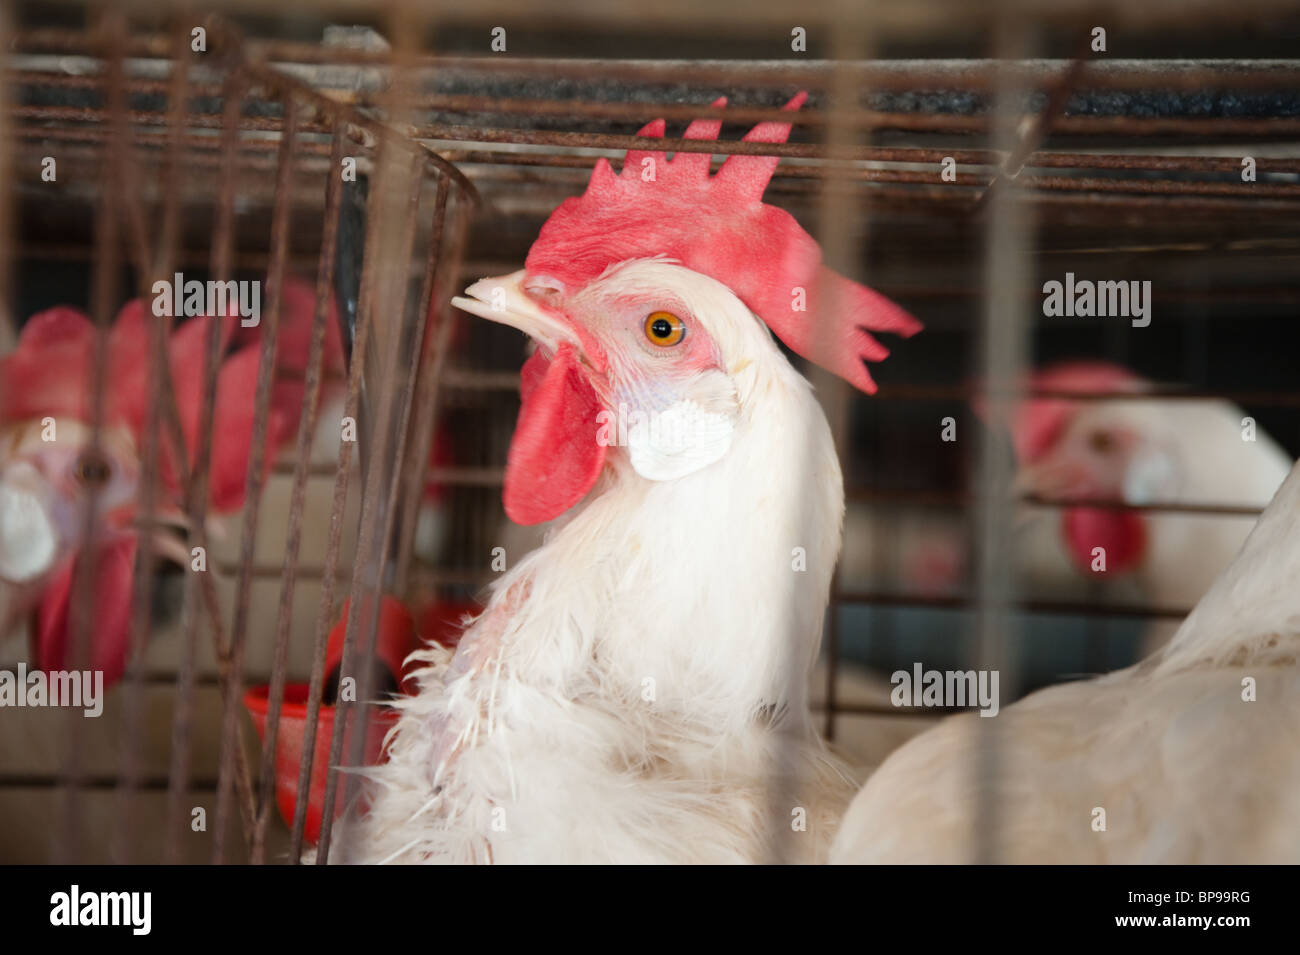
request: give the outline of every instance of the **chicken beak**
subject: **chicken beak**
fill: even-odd
[[[462,310],[494,322],[515,328],[525,333],[552,355],[565,343],[574,346],[585,362],[598,371],[603,370],[605,357],[603,350],[587,330],[567,317],[561,310],[538,302],[524,291],[525,269],[508,275],[482,279],[466,289],[467,296],[454,296],[451,303]]]
[[[0,579],[13,583],[25,583],[39,578],[52,568],[59,556],[60,538],[52,512],[53,490],[38,470],[29,463],[19,460],[0,471]]]
[[[1017,468],[1012,484],[1012,492],[1015,497],[1036,496],[1040,493],[1040,487],[1043,483],[1041,468],[1036,465],[1028,465],[1022,464]]]

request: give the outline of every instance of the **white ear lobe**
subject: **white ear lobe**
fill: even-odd
[[[0,479],[0,580],[20,584],[34,580],[49,571],[58,556],[58,535],[49,515],[48,486],[37,470],[24,460],[8,467]]]
[[[688,398],[675,402],[664,409],[639,419],[630,429],[627,443],[632,466],[639,475],[650,480],[667,481],[683,477],[714,463],[725,455],[731,446],[735,423],[735,411],[707,410],[693,399]]]
[[[1158,447],[1149,447],[1138,452],[1130,462],[1124,476],[1122,492],[1123,498],[1128,504],[1146,504],[1171,498],[1176,495],[1178,470],[1176,458],[1171,451]]]

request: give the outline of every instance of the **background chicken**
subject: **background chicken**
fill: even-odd
[[[1097,679],[1043,690],[1004,710],[987,726],[974,714],[950,719],[901,748],[873,775],[849,809],[832,851],[832,862],[965,862],[978,830],[992,824],[978,814],[984,805],[997,805],[995,853],[1000,861],[1031,863],[1292,863],[1300,852],[1300,829],[1292,806],[1300,775],[1300,671],[1295,667],[1300,640],[1300,601],[1293,583],[1300,571],[1297,518],[1300,513],[1300,468],[1287,479],[1242,550],[1163,649],[1137,666]],[[975,785],[975,761],[982,731],[996,734],[999,769],[985,803]]]
[[[1012,493],[1044,501],[1019,505],[1013,547],[1021,593],[1029,600],[1149,606],[1174,611],[1190,609],[1232,559],[1291,465],[1291,456],[1259,427],[1244,428],[1245,411],[1225,401],[1147,398],[1091,400],[1029,398],[993,420],[981,409],[990,426],[1007,432],[1019,465]],[[968,591],[970,535],[961,515],[852,501],[846,516],[846,545],[840,568],[841,585],[850,590],[889,590],[908,594],[950,596]],[[1018,621],[1026,636],[1021,677],[1032,688],[1081,671],[1100,672],[1129,664],[1167,640],[1178,626],[1177,620],[1072,619],[1036,613]],[[965,624],[951,613],[929,609],[847,608],[842,626],[845,655],[887,673],[920,658],[940,667],[965,667],[968,652],[947,637]],[[1068,361],[1045,366],[1026,381],[1028,391],[1084,395],[1151,392],[1153,384],[1119,365],[1097,361]],[[1123,505],[1239,507],[1244,513],[1189,513],[1177,510],[1132,511]],[[876,645],[887,614],[906,615],[887,649]],[[1095,547],[1106,549],[1106,571],[1093,570]],[[1074,500],[1099,502],[1100,506],[1055,504]]]
[[[1228,402],[1205,400],[1096,400],[1029,399],[1011,412],[1010,435],[1019,463],[1017,491],[1045,499],[1112,501],[1130,505],[1161,504],[1263,508],[1291,469],[1291,458],[1265,432],[1243,428],[1244,411]],[[1193,607],[1235,555],[1255,523],[1255,515],[1199,514],[1078,506],[1059,507],[1027,504],[1017,534],[1017,553],[1025,591],[1042,598],[1081,599],[1095,596],[1100,583],[1114,592],[1133,588],[1148,605],[1175,610]],[[1046,367],[1029,380],[1030,391],[1088,394],[1150,390],[1151,384],[1119,366],[1100,362],[1069,362]],[[1149,625],[1146,643],[1149,651],[1170,638],[1178,623],[1162,621]],[[1095,547],[1106,549],[1105,574],[1093,570]]]
[[[806,692],[840,538],[844,491],[829,429],[811,390],[778,350],[769,333],[868,392],[875,389],[859,355],[877,361],[888,353],[863,328],[911,334],[918,323],[887,300],[821,267],[819,248],[789,215],[759,201],[778,160],[736,155],[710,179],[708,153],[629,152],[619,177],[600,159],[584,196],[566,201],[548,220],[522,271],[473,284],[460,308],[526,331],[539,345],[521,373],[523,402],[506,470],[505,511],[520,524],[557,520],[545,543],[499,579],[485,613],[467,631],[454,655],[433,647],[416,700],[406,703],[369,814],[344,856],[372,861],[740,861],[786,851],[803,860],[822,858],[848,783],[811,728]],[[746,140],[783,142],[790,126],[764,122]],[[687,138],[716,139],[720,121],[695,121]],[[795,287],[810,296],[807,315],[792,306]],[[657,120],[641,133],[660,138],[665,124]],[[627,428],[598,437],[601,424]]]
[[[138,487],[148,395],[148,332],[145,302],[136,299],[121,310],[108,333],[104,421],[98,452],[91,448],[91,378],[95,331],[91,320],[75,309],[60,306],[32,316],[24,326],[16,351],[0,360],[0,586],[7,590],[6,619],[0,621],[0,637],[31,613],[32,665],[57,670],[75,667],[70,616],[76,557],[89,545],[94,547],[94,625],[86,665],[104,671],[106,685],[117,681],[128,663],[132,617],[132,584],[138,540]],[[260,329],[242,329],[237,318],[203,317],[181,323],[168,342],[168,360],[190,464],[197,449],[203,373],[210,321],[223,322],[210,473],[210,509],[217,515],[235,512],[243,505],[260,355]],[[291,280],[285,284],[278,365],[299,374],[304,366],[315,297],[310,286]],[[268,468],[281,444],[295,433],[304,395],[303,379],[290,375],[276,381],[267,418]],[[179,526],[185,522],[177,462],[162,454],[158,517]],[[183,535],[159,530],[153,538],[156,555],[188,565],[190,557]],[[88,543],[83,532],[85,501],[97,489],[97,526]],[[338,332],[333,329],[328,344],[329,364],[341,368]]]

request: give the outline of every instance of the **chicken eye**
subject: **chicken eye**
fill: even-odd
[[[1113,450],[1115,443],[1114,438],[1109,432],[1099,430],[1091,433],[1088,440],[1091,448],[1098,453],[1105,454]]]
[[[101,456],[88,452],[82,454],[77,460],[74,466],[74,477],[83,485],[99,487],[107,483],[111,475],[111,469],[107,460]]]
[[[663,347],[673,346],[679,344],[685,336],[686,327],[679,317],[667,311],[656,311],[648,315],[644,324],[644,331],[647,338],[653,344]]]

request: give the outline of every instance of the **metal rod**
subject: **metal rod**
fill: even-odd
[[[1019,291],[1029,279],[1024,237],[1033,233],[1026,207],[1012,200],[1013,183],[990,193],[985,241],[985,297],[981,320],[982,334],[979,371],[986,402],[991,402],[990,389],[1015,389],[1024,379],[1028,341],[1027,308]],[[1007,496],[997,493],[1011,484],[1010,462],[987,435],[978,445],[976,483],[979,498],[987,503],[975,517],[977,599],[975,611],[975,668],[1001,671],[1001,686],[1013,698],[1017,681],[1012,650],[1015,643],[1008,606],[1016,598],[1017,584],[1010,544],[1011,510]],[[999,859],[1000,804],[995,789],[1002,765],[1001,727],[981,727],[974,755],[973,775],[974,803],[972,843],[974,861],[988,863]],[[1016,105],[1021,101],[1023,89],[1014,76],[1002,76],[997,91],[996,123],[991,132],[998,146],[1012,156],[1025,147],[1018,144]],[[994,39],[1001,59],[1006,60],[1027,42],[1025,25],[1001,10]],[[1044,137],[1056,115],[1050,102],[1046,113],[1026,131],[1027,136]],[[1070,69],[1052,101],[1068,95],[1069,85],[1082,69]]]
[[[1015,146],[1007,155],[994,178],[976,201],[976,207],[986,206],[992,191],[1002,183],[1017,178],[1022,171],[1027,160],[1036,152],[1046,139],[1051,128],[1064,114],[1073,92],[1080,82],[1087,68],[1091,30],[1084,30],[1075,44],[1077,51],[1061,74],[1050,86],[1047,103],[1042,112],[1028,121]]]
[[[111,142],[99,196],[96,220],[96,252],[92,282],[92,307],[95,324],[92,364],[89,374],[90,412],[90,439],[81,452],[88,460],[103,461],[102,439],[110,325],[118,292],[119,234],[116,226],[118,205],[116,195],[120,174],[122,138]],[[84,669],[89,658],[95,620],[92,605],[97,598],[97,563],[99,556],[99,484],[90,484],[81,515],[81,545],[75,558],[69,619],[72,647],[72,669]],[[67,747],[64,775],[63,810],[53,838],[54,861],[68,863],[79,857],[85,813],[81,811],[82,738],[80,713],[70,709],[65,720]],[[109,106],[110,123],[119,128],[125,104],[121,83],[125,20],[119,12],[107,11],[100,16],[99,30],[105,49],[105,84]]]
[[[214,583],[207,572],[192,571],[186,576],[182,620],[182,657],[178,681],[178,705],[173,719],[171,778],[168,801],[169,861],[179,862],[186,815],[185,801],[190,788],[191,738],[193,723],[193,683],[202,605],[210,624],[224,706],[228,691],[229,651]],[[214,426],[216,394],[223,336],[220,320],[211,319],[206,344],[193,481],[188,489],[186,506],[192,543],[207,552],[206,531],[212,437]],[[234,251],[235,198],[239,131],[236,122],[243,96],[244,79],[233,69],[225,82],[223,97],[224,111],[231,124],[223,127],[222,145],[223,163],[219,183],[211,255],[211,273],[219,282],[229,280]],[[241,735],[235,749],[235,786],[245,825],[251,827],[254,811],[248,765]]]
[[[446,178],[439,178],[428,250],[425,256],[426,272],[420,297],[425,310],[424,325],[435,324],[433,334],[425,336],[415,383],[414,415],[407,438],[410,449],[405,458],[400,501],[405,509],[394,554],[396,564],[394,590],[404,594],[418,513],[423,495],[423,480],[428,468],[429,455],[436,426],[436,407],[440,374],[452,323],[441,302],[436,301],[435,281],[443,245],[442,240],[446,220],[449,186]]]
[[[315,291],[315,307],[306,371],[305,405],[299,426],[282,572],[283,578],[278,609],[276,639],[260,775],[261,787],[251,861],[259,865],[263,860],[273,794],[272,789],[287,658],[302,533],[302,524],[312,447],[320,406],[321,376],[327,327],[332,313],[334,270],[342,189],[343,134],[336,129],[332,152],[332,173],[327,180],[324,224]],[[316,729],[313,721],[308,721],[303,749],[298,810],[305,810],[307,801],[303,787],[303,772],[309,781]],[[301,849],[301,833],[295,824],[290,856],[296,863]],[[320,681],[313,667],[312,695],[320,693]]]
[[[251,578],[247,571],[254,559],[266,450],[268,415],[272,391],[291,213],[290,190],[294,168],[292,159],[299,107],[291,95],[285,102],[285,133],[281,141],[281,162],[277,180],[276,202],[272,217],[272,263],[268,279],[269,303],[261,330],[261,347],[253,426],[246,481],[247,490],[241,534],[241,571],[237,583],[233,616],[230,663],[227,679],[228,691],[223,703],[221,770],[214,821],[213,863],[224,863],[224,841],[231,798],[232,777],[235,771],[233,753],[239,734],[243,659],[248,627]]]
[[[376,431],[375,456],[385,466],[368,468],[363,492],[360,530],[353,574],[348,619],[349,630],[357,626],[365,644],[359,656],[361,667],[357,682],[357,701],[347,714],[353,721],[347,766],[362,766],[367,738],[374,670],[373,662],[380,611],[380,599],[391,549],[394,521],[415,382],[421,354],[427,313],[422,302],[416,327],[421,340],[413,351],[412,362],[404,374],[399,368],[402,340],[400,327],[389,327],[384,379],[380,384],[374,427]],[[416,166],[408,172],[410,185],[405,224],[397,248],[385,254],[385,261],[405,265],[411,258],[422,187]],[[406,316],[408,293],[405,283],[387,281],[383,287],[389,298],[384,314]],[[348,773],[344,785],[344,805],[353,805],[360,779],[356,773]]]
[[[1240,158],[1215,155],[1158,155],[1143,151],[1128,153],[1102,153],[1037,150],[1025,159],[1024,167],[1159,171],[1240,173]],[[593,154],[576,155],[543,151],[545,144],[531,151],[506,151],[487,149],[442,148],[437,152],[443,159],[460,164],[497,164],[579,169],[590,169],[600,154],[621,159],[621,149],[602,145],[601,133],[566,133],[572,140],[562,148],[593,149]],[[964,167],[994,167],[1004,162],[1006,155],[987,149],[862,145],[851,159],[823,157],[811,148],[802,158],[806,161],[839,162],[896,162],[934,165],[949,156]],[[91,144],[107,142],[108,131],[97,125],[62,128],[45,125],[17,125],[12,133],[17,138],[50,139]],[[1257,174],[1293,174],[1300,171],[1300,160],[1283,156],[1261,156],[1256,159]],[[189,134],[185,142],[196,151],[195,162],[214,163],[218,144],[211,135]],[[131,142],[146,146],[163,147],[171,135],[169,130],[135,129],[129,131]],[[774,182],[820,175],[814,166],[785,164],[773,176]],[[250,139],[241,145],[245,151],[271,153],[277,149],[277,138]],[[328,142],[302,142],[299,152],[305,157],[325,158],[329,152]],[[664,107],[659,104],[638,105],[638,116],[657,115]],[[262,130],[278,134],[281,121],[263,120]],[[274,162],[256,161],[256,168],[274,169]],[[26,117],[46,120],[59,118],[55,116]],[[724,141],[718,151],[725,152],[729,141]],[[692,115],[709,110],[691,110]]]
[[[137,843],[135,799],[141,769],[139,754],[142,738],[143,656],[151,640],[155,567],[154,529],[150,526],[139,538],[133,572],[132,631],[127,676],[123,690],[124,708],[122,740],[121,783],[118,793],[119,820],[113,852],[114,860],[126,864]],[[188,72],[188,29],[176,29],[171,87],[168,92],[170,141],[158,255],[156,263],[150,256],[146,237],[138,237],[144,259],[136,268],[144,302],[154,276],[166,276],[172,273],[172,251],[179,243],[179,190],[181,143]],[[141,517],[149,526],[156,520],[160,479],[160,452],[165,384],[169,376],[168,341],[173,325],[167,317],[153,316],[146,319],[149,330],[149,359],[146,374],[150,394],[145,416],[138,503]],[[144,218],[127,163],[122,165],[122,200],[136,212],[136,218]],[[187,456],[182,442],[179,458]]]
[[[386,152],[391,143],[389,139],[379,139],[375,162],[377,176],[368,200],[365,243],[358,303],[355,337],[351,351],[344,417],[356,423],[359,409],[363,375],[369,349],[373,290],[380,219],[377,207],[387,169]],[[339,461],[335,484],[315,642],[317,653],[313,663],[313,679],[318,667],[323,667],[325,642],[334,610],[333,602],[343,519],[346,506],[354,441],[340,441]],[[321,831],[315,861],[317,865],[327,865],[333,833],[334,813],[338,785],[337,769],[342,753],[345,718],[343,699],[336,701],[325,792],[323,797]],[[346,630],[339,674],[350,673],[354,629]],[[320,708],[318,696],[308,700],[308,723],[313,722]],[[295,820],[295,831],[301,825]]]
[[[340,453],[325,561],[325,578],[316,622],[308,696],[308,706],[296,794],[295,812],[291,827],[290,861],[295,865],[301,863],[305,826],[324,680],[324,665],[332,606],[343,513],[346,507],[347,477],[350,471],[351,443],[340,441]],[[322,240],[316,287],[316,322],[321,321],[322,311],[333,297],[333,273],[341,195],[341,172],[337,171],[327,187],[325,233]],[[334,133],[333,154],[338,161],[333,163],[335,169],[340,170],[344,140],[341,126]]]
[[[1181,620],[1187,616],[1191,608],[1153,607],[1135,604],[1111,604],[1075,601],[1024,599],[1017,598],[1005,606],[1009,608],[1033,614],[1045,614],[1134,618],[1158,620],[1164,619]],[[921,607],[957,610],[977,609],[979,605],[975,598],[967,596],[944,596],[902,593],[841,591],[833,594],[832,600],[839,604],[908,607]]]
[[[12,85],[0,81],[0,354],[7,354],[15,347],[17,339],[16,316],[12,310],[14,303],[13,266],[15,238],[17,233],[13,184],[14,156],[14,124],[12,120]],[[8,72],[11,44],[15,36],[13,14],[10,0],[3,0],[0,4],[0,73]]]

